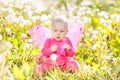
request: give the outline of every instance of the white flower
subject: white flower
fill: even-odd
[[[104,11],[100,12],[97,14],[101,17],[108,18],[108,12]]]
[[[106,21],[104,18],[100,18],[100,21],[101,23],[105,23]]]
[[[28,36],[24,33],[21,34],[22,38],[24,38]]]
[[[106,22],[106,23],[103,24],[111,30],[112,30],[112,28],[111,24]]]
[[[108,60],[112,58],[111,57],[107,55],[108,56],[104,55],[103,58]]]
[[[96,35],[100,32],[96,31],[93,31],[92,34],[94,35]]]
[[[88,31],[92,32],[93,30],[93,28],[89,28]]]
[[[105,30],[100,31],[103,33],[104,33],[107,31]]]
[[[50,59],[51,57],[52,61],[56,61],[57,57],[57,55],[56,54],[52,54],[51,56],[50,54]]]
[[[116,58],[112,58],[113,62],[116,62]]]
[[[93,34],[95,35],[92,35],[92,40],[96,40],[97,39],[97,35]]]
[[[0,34],[0,40],[2,40],[3,36],[2,38],[2,34]]]
[[[82,20],[86,23],[91,22],[91,18],[84,16],[83,19],[85,20]]]
[[[24,47],[28,49],[32,49],[33,45],[31,44],[26,43],[25,42]]]
[[[27,25],[31,25],[32,23],[30,20],[26,20],[26,23]]]
[[[90,36],[90,34],[86,32],[85,35],[86,36]]]
[[[112,69],[110,67],[106,66],[104,68],[108,73],[112,73],[111,72]]]
[[[87,71],[89,67],[87,67],[89,66],[85,64],[83,67],[83,70],[86,71]]]
[[[33,42],[32,39],[28,39],[28,42],[31,43]]]
[[[44,21],[43,22],[48,20],[48,16],[44,14],[42,15],[41,15],[40,19],[42,20],[40,21]]]
[[[79,46],[83,46],[83,45],[80,41]]]
[[[2,54],[0,54],[0,63],[2,63],[4,59],[4,55]]]
[[[100,26],[99,25],[98,30],[102,30],[102,27]]]
[[[87,0],[83,0],[81,3],[82,6],[94,6],[94,5],[91,1]]]
[[[24,25],[23,23],[19,25],[21,26],[19,27],[22,27],[23,29]]]
[[[103,46],[107,45],[106,44],[106,42],[102,42]]]
[[[6,30],[7,34],[11,35],[12,32],[11,32],[10,28],[6,28]]]
[[[92,50],[96,50],[98,46],[98,44],[94,44],[92,48]]]
[[[120,21],[120,15],[116,14],[114,14],[110,16],[113,21],[115,19],[118,24]]]

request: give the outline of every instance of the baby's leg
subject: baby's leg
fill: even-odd
[[[69,70],[73,73],[78,72],[78,71],[80,67],[79,63],[75,60],[73,58],[72,60],[68,60],[66,64],[65,65],[65,69],[68,70]]]
[[[37,78],[37,80],[40,80],[39,67],[38,69],[39,65],[35,65],[34,68],[34,69],[33,73],[35,78]]]
[[[39,54],[37,57],[37,60],[38,64],[41,64],[45,62],[46,58],[43,54]]]
[[[52,64],[50,59],[47,59],[44,63],[35,65],[34,70],[34,76],[39,80],[40,78],[40,73],[44,74],[50,69],[53,67],[53,64]]]

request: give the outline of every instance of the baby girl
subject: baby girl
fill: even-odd
[[[72,73],[74,73],[78,71],[79,69],[79,63],[74,59],[75,53],[74,49],[73,48],[72,44],[69,38],[67,37],[66,36],[67,32],[68,34],[68,23],[61,19],[54,19],[52,22],[52,27],[51,29],[52,33],[52,37],[46,40],[46,41],[42,50],[42,54],[38,56],[38,61],[42,64],[40,64],[36,67],[35,71],[45,73],[50,69],[56,67],[57,67],[61,70],[63,71],[67,70],[71,70]]]

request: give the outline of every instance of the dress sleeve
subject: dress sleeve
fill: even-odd
[[[73,57],[75,54],[75,52],[72,44],[69,38],[68,39],[67,37],[66,42],[71,48],[67,50],[66,51],[66,56],[71,57]]]
[[[50,48],[50,39],[47,39],[42,50],[42,54],[47,57],[51,55],[52,53],[52,52]]]

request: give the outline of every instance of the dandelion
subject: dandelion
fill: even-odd
[[[23,29],[24,26],[23,22],[22,24],[21,22],[20,27],[22,27]]]
[[[93,28],[89,28],[88,31],[93,32]]]
[[[96,35],[100,32],[96,31],[92,31],[93,36],[94,35]]]
[[[26,20],[26,23],[27,25],[31,25],[32,23],[30,20]]]
[[[105,23],[106,21],[104,18],[100,18],[100,21],[101,23]]]
[[[30,30],[26,30],[26,33],[29,34],[30,34]]]
[[[103,58],[108,60],[112,58],[111,57],[107,55],[108,56],[104,55]]]
[[[104,23],[104,25],[110,29],[111,31],[112,29],[112,25],[111,27],[110,23],[106,23],[108,22]]]
[[[2,54],[0,54],[0,65],[2,63],[4,59],[4,55]]]
[[[102,45],[105,46],[106,44],[106,42],[102,42]]]
[[[43,14],[40,19],[42,20],[40,21],[44,21],[43,22],[48,20],[48,19],[47,15]]]
[[[22,38],[26,38],[28,36],[24,33],[21,34]]]
[[[25,42],[24,47],[28,49],[32,49],[33,45],[28,43],[26,43]]]
[[[102,38],[105,39],[107,38],[107,35],[103,35]]]
[[[106,66],[104,68],[108,73],[112,73],[111,72],[112,69],[110,67]]]
[[[91,35],[87,32],[86,31],[85,36],[89,36]]]
[[[97,49],[99,45],[98,44],[94,44],[92,48],[92,50],[97,50]]]
[[[92,35],[92,40],[96,40],[97,39],[97,35],[93,34],[95,35]]]
[[[100,12],[97,14],[101,17],[108,18],[108,12],[104,11]]]
[[[15,78],[13,74],[11,74],[11,77],[10,75],[9,80],[15,80]]]
[[[2,38],[2,34],[0,34],[0,40],[2,40],[3,36]]]
[[[83,46],[83,45],[80,41],[79,46]]]
[[[56,61],[57,57],[57,55],[56,54],[52,54],[51,56],[50,54],[50,59],[51,57],[52,61]]]
[[[112,58],[112,61],[115,62],[116,62],[116,58]]]
[[[12,33],[10,28],[7,28],[5,29],[8,35],[11,35]]]
[[[5,41],[0,41],[0,50],[3,51],[7,51],[12,48],[12,46],[11,42]]]
[[[30,43],[32,43],[32,39],[30,39],[26,40]]]
[[[107,31],[105,30],[100,31],[103,33],[104,33]]]
[[[40,17],[38,16],[35,16],[31,17],[32,21],[35,22],[38,20],[40,20]]]
[[[114,14],[110,16],[113,21],[115,19],[118,24],[120,21],[120,15],[116,14]]]
[[[84,17],[84,22],[86,23],[91,22],[91,18],[87,17]]]
[[[92,31],[92,35],[93,33],[92,38],[96,40],[97,38],[97,34],[100,32],[96,31]]]
[[[99,25],[98,30],[102,30],[102,27],[100,26]]]
[[[88,71],[88,67],[89,69],[88,65],[85,64],[83,67],[83,68],[84,71]]]
[[[81,1],[81,5],[84,6],[94,6],[94,5],[91,1],[85,0],[82,2]]]

